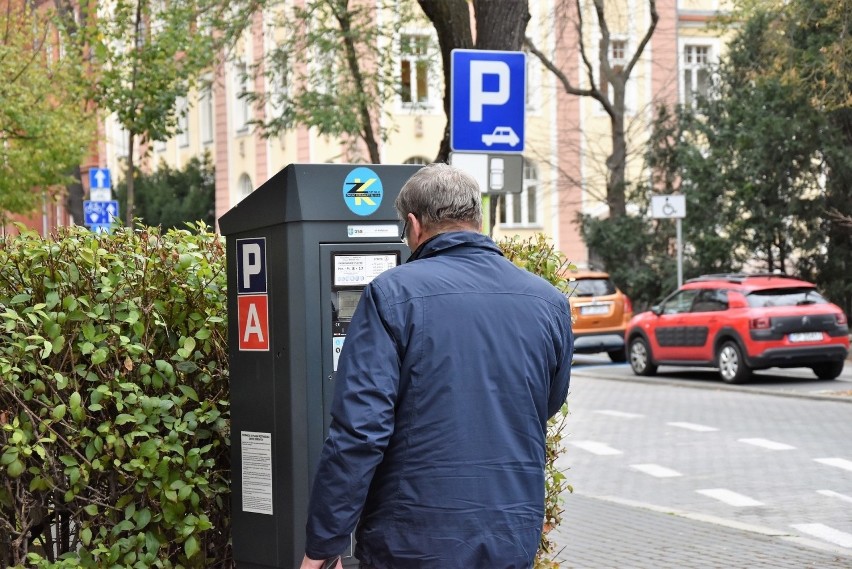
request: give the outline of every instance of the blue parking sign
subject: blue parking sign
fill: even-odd
[[[452,51],[451,96],[451,131],[450,144],[454,152],[522,153],[524,149],[526,74],[526,58],[524,52],[495,51],[457,49]]]

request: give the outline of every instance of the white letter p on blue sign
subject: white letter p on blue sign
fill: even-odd
[[[266,257],[265,250],[265,237],[241,239],[236,240],[237,270],[237,288],[238,294],[259,293],[267,293]]]
[[[470,122],[483,122],[483,105],[504,105],[509,99],[510,70],[508,65],[501,61],[470,61]],[[497,79],[497,90],[491,91],[484,90],[484,75],[495,75]]]

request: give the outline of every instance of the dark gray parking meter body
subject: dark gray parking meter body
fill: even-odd
[[[410,252],[400,239],[400,225],[393,204],[403,184],[420,166],[290,164],[219,219],[220,232],[227,237],[228,315],[231,409],[232,538],[234,557],[239,568],[298,568],[304,553],[306,511],[311,484],[330,420],[329,413],[339,352],[352,314],[364,287],[379,272],[402,263]],[[350,551],[347,565],[355,562]]]

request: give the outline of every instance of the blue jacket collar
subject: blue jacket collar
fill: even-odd
[[[427,258],[442,254],[456,248],[463,247],[471,247],[483,250],[491,253],[495,253],[502,256],[502,252],[492,239],[485,235],[471,231],[457,231],[453,232],[440,233],[428,239],[415,250],[406,262]]]

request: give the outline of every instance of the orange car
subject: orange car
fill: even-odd
[[[606,352],[613,362],[626,362],[624,335],[628,323],[633,316],[632,301],[614,285],[607,273],[592,271],[572,271],[561,275],[568,280],[569,303],[572,311],[575,353],[582,354]]]

